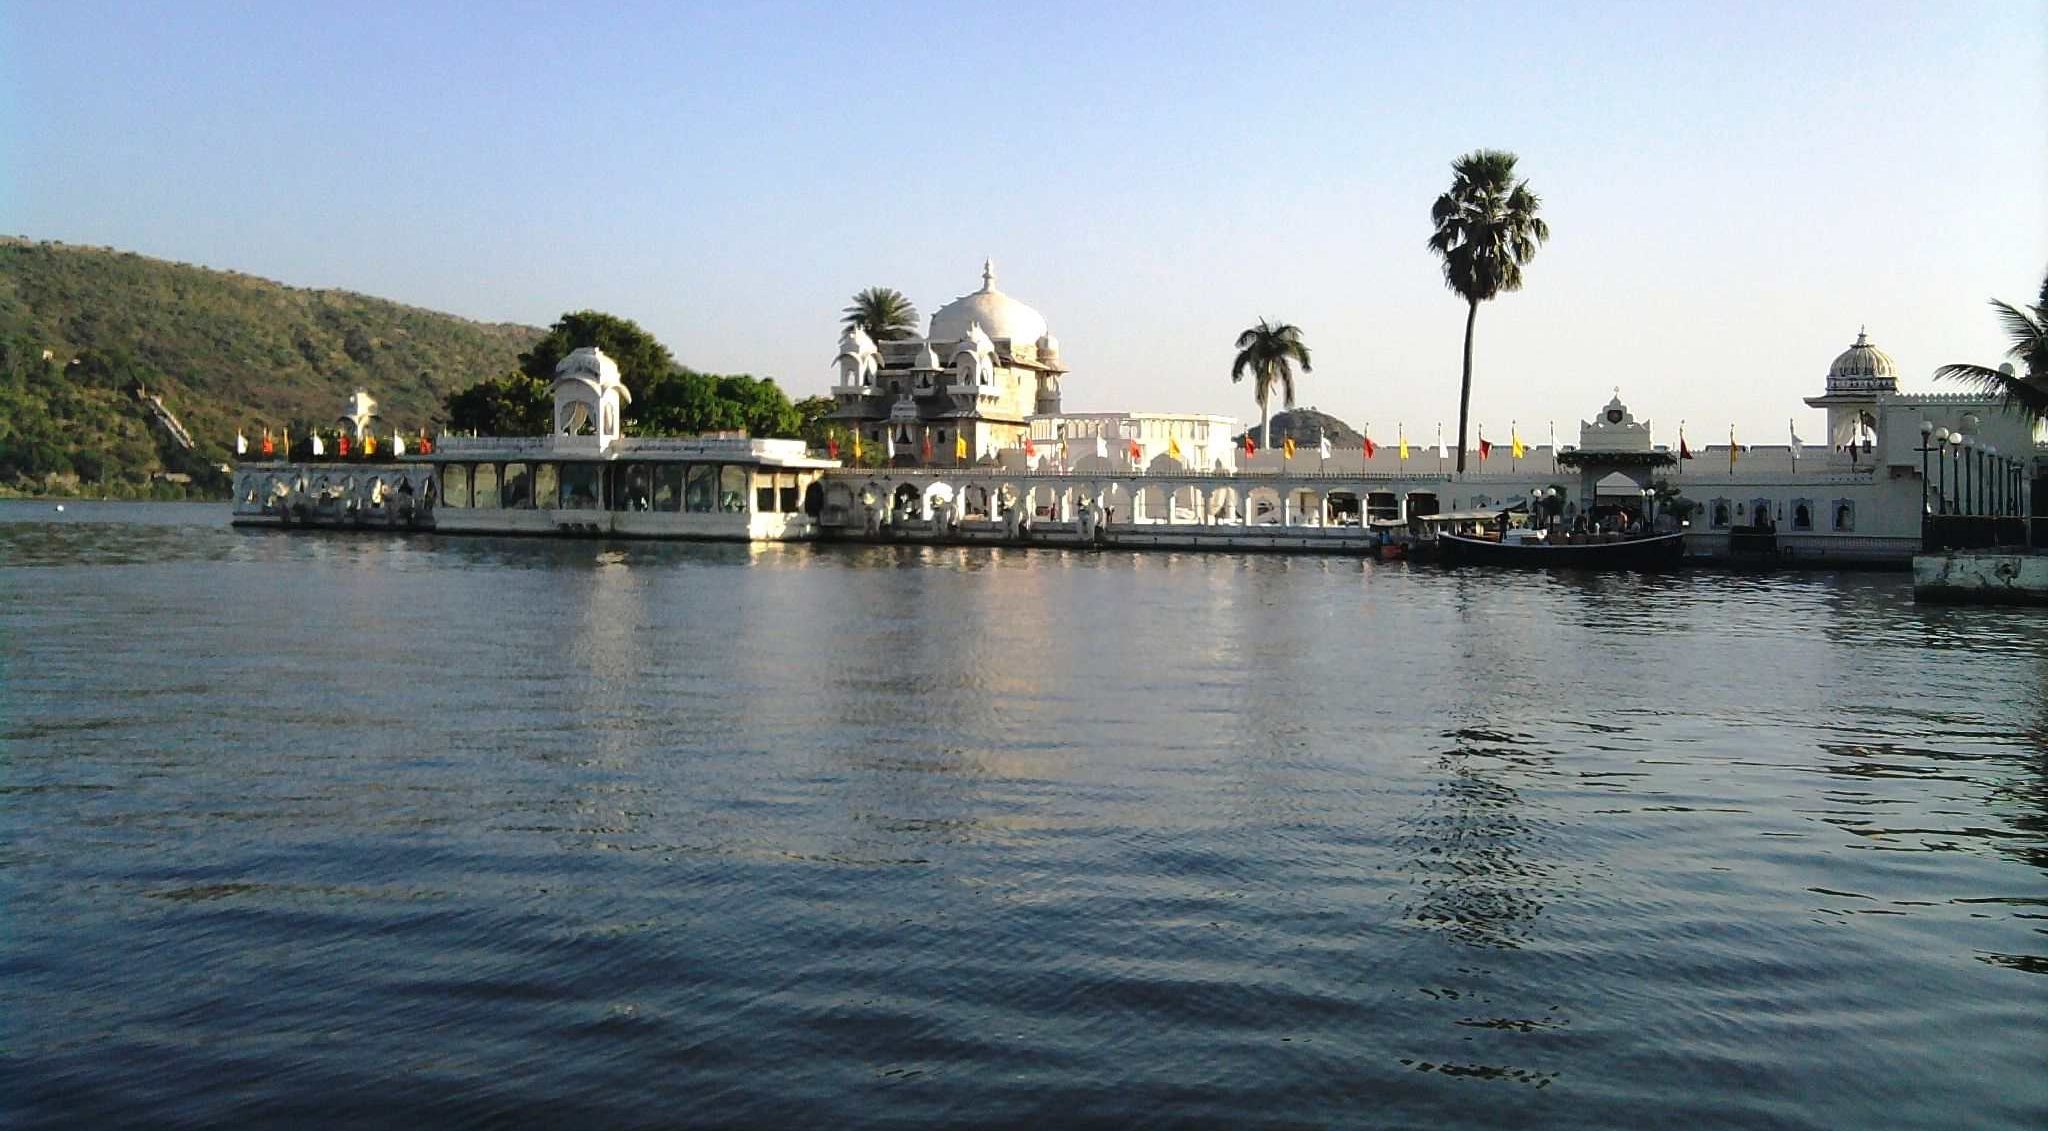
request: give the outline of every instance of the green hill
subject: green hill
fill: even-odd
[[[536,327],[481,323],[344,291],[295,288],[250,276],[148,258],[129,252],[0,237],[0,491],[111,495],[219,493],[225,489],[217,466],[230,458],[235,431],[331,426],[349,392],[366,387],[379,402],[383,426],[414,432],[440,416],[444,394],[516,368],[517,356],[543,335]],[[157,398],[190,437],[189,449],[140,391]]]

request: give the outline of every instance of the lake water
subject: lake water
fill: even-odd
[[[2048,1124],[2048,614],[1914,606],[1904,574],[1515,576],[1316,557],[704,546],[234,532],[217,506],[3,503],[0,514],[0,1120],[13,1127],[860,1126],[2039,1128]]]

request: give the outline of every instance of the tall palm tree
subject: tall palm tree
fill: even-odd
[[[1465,471],[1467,426],[1471,388],[1474,324],[1479,303],[1522,288],[1522,270],[1549,235],[1547,224],[1537,215],[1541,202],[1524,181],[1515,180],[1516,154],[1481,148],[1453,161],[1454,183],[1433,205],[1431,212],[1434,230],[1426,245],[1442,259],[1445,283],[1468,302],[1459,414],[1457,472]]]
[[[1996,369],[1968,363],[1947,364],[1936,369],[1935,377],[1974,385],[1984,394],[2001,396],[2009,407],[2016,407],[2031,420],[2048,419],[2048,277],[2044,277],[2040,298],[2032,308],[2016,306],[1994,298],[1991,303],[2012,341],[2006,353],[2025,370],[2023,376],[2012,366]]]
[[[1236,342],[1237,353],[1232,370],[1232,382],[1239,383],[1248,372],[1254,377],[1255,395],[1261,411],[1260,446],[1270,447],[1269,397],[1274,384],[1281,386],[1285,408],[1293,408],[1295,403],[1295,363],[1304,375],[1312,371],[1310,351],[1303,340],[1299,328],[1288,323],[1272,324],[1262,317],[1256,325],[1242,332]]]
[[[894,288],[870,287],[854,294],[851,305],[844,309],[842,323],[850,327],[859,326],[877,341],[909,339],[917,336],[919,314],[908,298]]]

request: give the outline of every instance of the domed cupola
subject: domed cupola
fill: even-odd
[[[1897,388],[1897,368],[1891,356],[1869,342],[1866,332],[1860,329],[1855,343],[1835,359],[1829,369],[1826,387],[1828,394],[1893,393]]]
[[[938,342],[955,342],[967,337],[970,327],[978,324],[990,338],[1017,343],[1033,343],[1047,334],[1047,321],[1033,308],[995,289],[995,274],[992,261],[985,261],[982,288],[978,291],[951,301],[932,315],[927,339]]]
[[[1059,340],[1048,330],[1036,341],[1036,349],[1039,360],[1047,364],[1057,364],[1059,360]]]

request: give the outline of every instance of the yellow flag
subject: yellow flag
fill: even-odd
[[[376,451],[376,441],[374,435],[366,435],[363,439],[363,447],[362,451],[365,456],[374,455]]]
[[[1407,460],[1410,456],[1410,448],[1405,436],[1405,429],[1401,427],[1398,431],[1399,442],[1398,457],[1401,461]]]
[[[852,452],[853,458],[856,462],[862,458],[862,450],[861,435],[858,429],[853,431],[852,440]]]
[[[1295,454],[1295,443],[1292,437],[1288,436],[1283,439],[1283,447],[1284,459],[1291,460]]]
[[[1517,430],[1511,423],[1511,452],[1514,459],[1525,458],[1527,451],[1526,446],[1520,438]]]
[[[1170,434],[1169,438],[1168,455],[1172,460],[1179,461],[1183,460],[1182,453],[1176,436]]]
[[[968,444],[964,432],[956,433],[955,454],[957,460],[965,461],[968,457]]]

